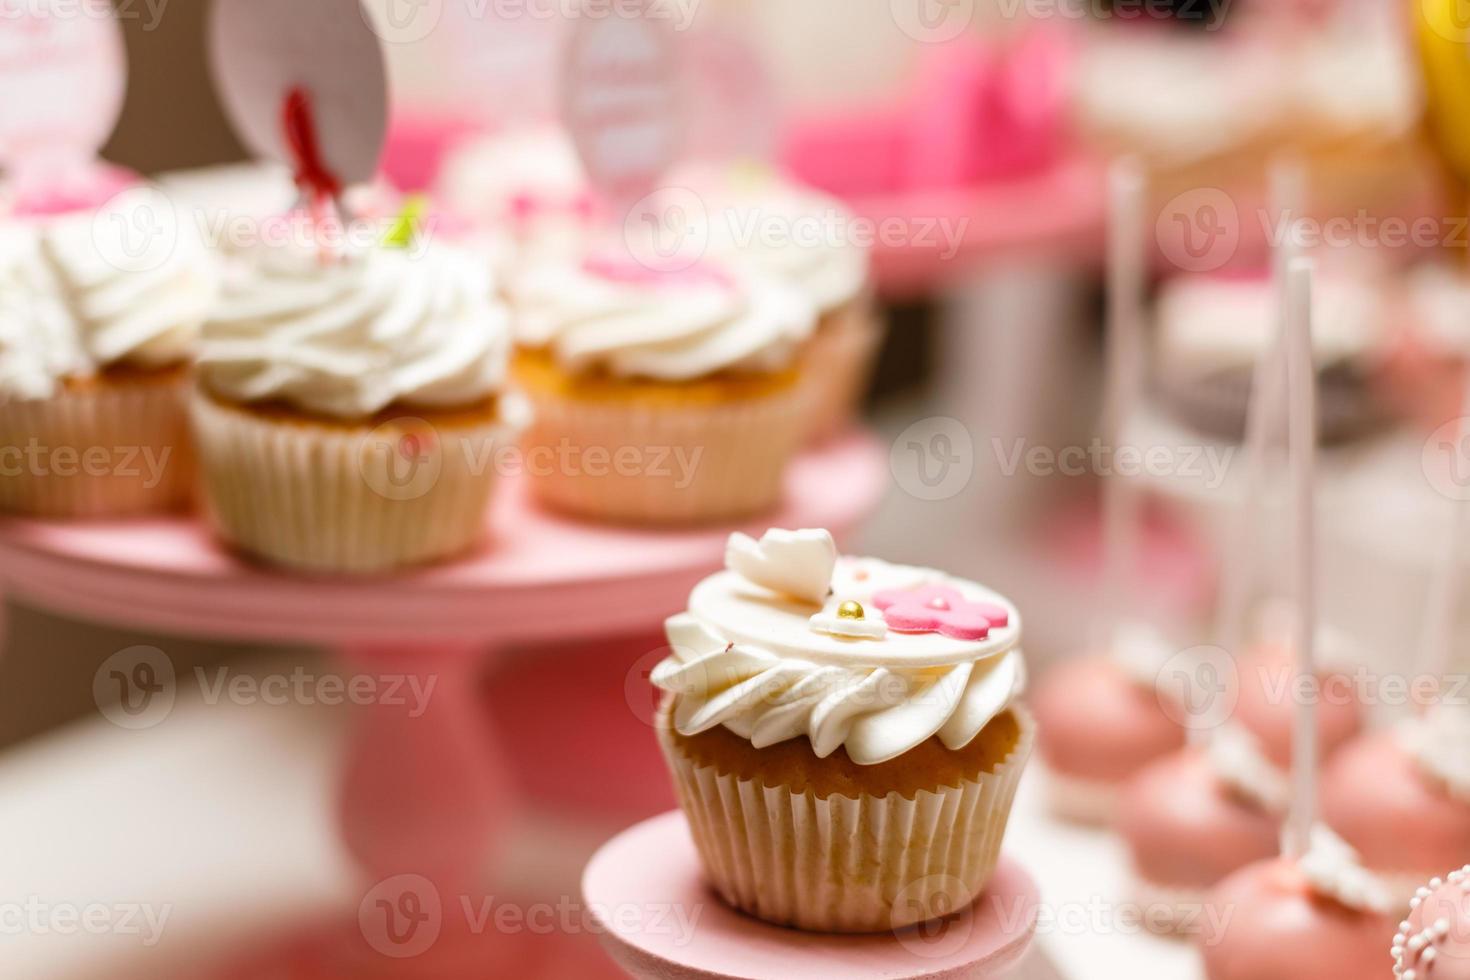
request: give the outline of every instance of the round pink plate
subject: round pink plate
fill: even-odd
[[[853,978],[896,980],[954,980],[997,976],[1020,960],[1034,935],[1040,899],[1036,884],[1020,866],[1004,858],[987,892],[965,912],[933,925],[873,935],[810,934],[767,924],[729,908],[705,885],[685,816],[676,811],[645,821],[606,844],[589,863],[583,878],[583,896],[601,931],[604,948],[627,973],[640,980],[843,980]]]

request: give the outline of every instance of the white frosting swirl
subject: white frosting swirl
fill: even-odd
[[[1332,899],[1349,908],[1382,913],[1392,908],[1392,896],[1382,881],[1363,866],[1357,853],[1328,827],[1319,824],[1313,827],[1308,852],[1299,860],[1299,866],[1310,887],[1319,895]]]
[[[218,271],[195,226],[185,221],[163,224],[154,208],[169,204],[167,197],[142,189],[120,195],[97,212],[78,212],[45,219],[19,221],[6,230],[0,249],[0,287],[4,292],[0,347],[0,397],[50,398],[64,379],[90,376],[108,367],[123,365],[152,369],[185,363],[193,356],[199,328],[219,292]],[[140,255],[128,249],[133,235],[146,247]]]
[[[823,604],[794,598],[728,571],[705,580],[692,592],[689,610],[666,621],[672,654],[653,671],[653,684],[678,696],[672,724],[688,737],[721,725],[760,748],[806,736],[817,756],[825,758],[841,747],[856,764],[873,765],[896,758],[935,736],[952,751],[965,747],[1019,696],[1025,684],[1024,661],[1017,647],[1021,633],[1019,615],[1005,599],[975,584],[930,571],[888,565],[872,559],[842,560],[850,572],[834,574],[834,590]],[[833,615],[843,602],[868,600],[876,591],[912,588],[920,584],[940,584],[958,590],[967,600],[990,602],[1006,609],[1010,621],[981,640],[959,640],[936,633],[902,633],[890,628],[880,637],[844,637],[810,627],[813,613]],[[862,570],[856,588],[848,591],[845,578],[854,568]],[[873,608],[864,615],[882,616]]]
[[[508,313],[493,301],[491,280],[482,262],[451,249],[430,248],[415,253],[378,247],[325,260],[317,251],[298,247],[262,248],[234,268],[218,308],[205,328],[199,361],[205,382],[216,394],[240,402],[279,400],[311,413],[342,418],[364,418],[391,405],[455,408],[468,405],[497,393],[504,384],[510,341]]]
[[[720,170],[692,169],[667,181],[673,187],[685,182],[704,200],[710,224],[710,251],[720,259],[778,279],[804,292],[823,314],[836,310],[856,299],[865,289],[869,275],[868,251],[855,242],[856,222],[850,211],[835,198],[785,180],[768,170],[725,168]]]
[[[1426,775],[1443,785],[1455,799],[1470,803],[1470,738],[1470,709],[1463,705],[1442,704],[1434,707],[1422,717],[1407,722],[1400,731],[1402,743]]]
[[[773,280],[742,273],[674,273],[647,281],[615,279],[589,270],[584,264],[562,263],[536,267],[511,283],[510,291],[519,342],[531,348],[549,348],[562,366],[574,372],[602,369],[618,376],[674,381],[689,380],[724,371],[761,373],[782,370],[793,363],[798,349],[814,330],[816,313],[811,303],[791,288]]]

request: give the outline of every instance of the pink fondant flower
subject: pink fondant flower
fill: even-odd
[[[916,633],[935,632],[957,639],[972,640],[986,639],[991,629],[1008,626],[1008,612],[996,604],[966,600],[958,590],[944,586],[927,586],[910,590],[888,590],[877,593],[873,598],[873,604],[884,613],[885,622],[895,631]]]

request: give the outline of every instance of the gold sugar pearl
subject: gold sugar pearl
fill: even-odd
[[[855,601],[844,601],[839,607],[837,611],[838,618],[852,620],[861,620],[865,618],[865,611],[862,605]]]

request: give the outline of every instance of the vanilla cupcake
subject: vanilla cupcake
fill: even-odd
[[[1016,701],[1024,685],[1019,615],[1008,601],[978,585],[928,570],[839,556],[827,531],[771,531],[758,542],[738,533],[730,538],[725,570],[695,587],[687,610],[666,622],[672,654],[653,671],[652,682],[666,693],[660,715],[659,738],[708,878],[727,903],[769,922],[815,931],[868,932],[896,929],[959,911],[982,893],[994,872],[1017,785],[1033,744],[1033,722]]]
[[[803,352],[807,380],[814,393],[807,426],[811,439],[822,439],[839,433],[852,423],[869,383],[882,337],[882,323],[871,292],[869,251],[858,241],[857,221],[841,202],[815,190],[784,180],[765,168],[725,168],[718,170],[693,170],[683,178],[704,201],[710,224],[710,251],[717,259],[782,281],[809,298],[818,310],[818,327]]]
[[[706,262],[678,272],[656,272],[630,260],[548,263],[527,271],[510,285],[519,348],[514,374],[534,405],[535,421],[523,440],[529,484],[542,504],[573,515],[636,524],[696,524],[745,517],[777,504],[782,493],[785,467],[801,442],[810,392],[802,383],[801,351],[815,327],[815,311],[807,298],[777,281]]]
[[[479,258],[445,249],[403,250],[378,247],[327,256],[312,248],[261,248],[233,270],[218,308],[205,326],[200,355],[200,378],[191,405],[210,513],[222,537],[247,552],[290,568],[330,572],[377,573],[451,557],[471,549],[482,539],[496,470],[495,449],[522,420],[519,405],[504,389],[510,338],[507,313],[491,299],[492,283]]]
[[[194,469],[185,410],[189,367],[200,325],[217,295],[218,273],[193,224],[167,221],[153,209],[168,203],[161,195],[122,195],[98,210],[16,219],[0,234],[0,511],[50,517],[119,517],[172,510],[188,505]]]

